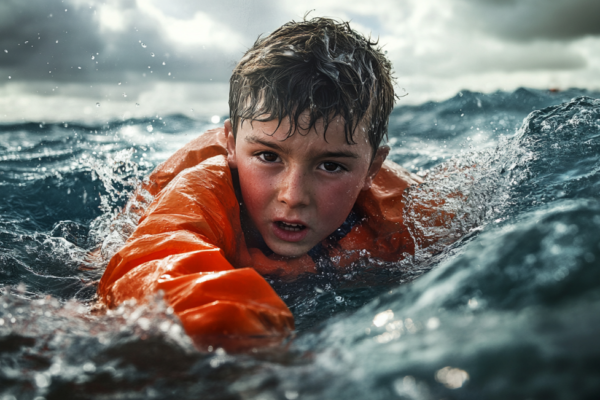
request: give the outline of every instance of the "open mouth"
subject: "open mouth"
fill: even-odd
[[[301,224],[294,224],[288,223],[281,221],[277,221],[276,224],[280,229],[292,232],[297,232],[306,229],[306,226],[305,226]]]

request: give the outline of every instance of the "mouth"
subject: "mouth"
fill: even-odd
[[[280,221],[274,221],[272,225],[273,227],[273,232],[277,238],[283,241],[288,242],[298,242],[303,240],[307,236],[309,231],[308,226],[298,222],[301,221],[287,222],[283,221],[279,220]]]

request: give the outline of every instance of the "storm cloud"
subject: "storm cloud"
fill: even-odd
[[[465,16],[464,20],[481,31],[511,40],[522,41],[545,40],[571,40],[589,36],[600,35],[600,2],[596,0],[531,0],[527,1],[507,0],[463,0],[460,5],[461,13]]]
[[[301,19],[310,10],[309,16],[327,16],[350,21],[354,29],[377,38],[393,63],[399,91],[411,94],[401,99],[404,104],[447,98],[462,89],[486,91],[515,89],[520,86],[544,88],[582,87],[600,90],[600,25],[596,21],[600,11],[600,2],[592,0],[381,0],[371,3],[360,0],[222,0],[217,2],[213,0],[3,0],[0,4],[0,122],[17,118],[68,119],[85,110],[85,115],[106,118],[116,115],[141,115],[168,112],[190,113],[192,109],[225,114],[227,110],[227,83],[233,67],[258,36],[273,31],[287,21]],[[102,109],[94,108],[96,103],[102,103]],[[29,111],[19,111],[27,105]]]
[[[329,11],[336,15],[350,19],[388,42],[384,44],[393,49],[395,43],[411,41],[389,57],[403,57],[396,70],[403,74],[428,65],[431,73],[442,76],[459,73],[496,70],[505,71],[540,69],[576,69],[586,66],[586,60],[563,42],[600,34],[597,18],[600,13],[600,2],[593,0],[534,0],[528,1],[504,0],[456,0],[419,2],[411,1],[381,1],[375,6],[366,8],[358,2],[322,1],[300,5],[289,2],[226,0],[222,1],[146,0],[100,1],[68,0],[5,0],[0,5],[0,71],[18,80],[50,80],[62,82],[101,82],[155,80],[227,81],[233,66],[260,33],[271,31],[286,21],[303,15],[309,7],[315,6],[314,15]],[[483,43],[490,38],[506,39],[500,47],[497,43]],[[443,63],[436,59],[436,45],[443,51]],[[514,42],[537,42],[534,46]]]
[[[164,21],[159,21],[157,15],[139,8],[135,1],[117,2],[97,6],[81,3],[56,0],[36,0],[25,2],[10,0],[0,5],[0,67],[15,79],[87,82],[109,82],[142,79],[225,80],[236,57],[231,46],[213,45],[214,39],[229,34],[215,22],[206,31],[206,41],[192,39],[187,42],[178,43],[166,32]],[[231,33],[230,37],[235,41],[235,34]]]

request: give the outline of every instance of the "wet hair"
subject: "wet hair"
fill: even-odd
[[[233,134],[237,134],[238,125],[246,120],[263,121],[278,120],[280,126],[285,117],[291,122],[287,138],[294,134],[296,128],[307,133],[319,120],[323,120],[325,131],[334,118],[341,115],[345,122],[345,138],[348,144],[354,144],[354,133],[361,123],[367,131],[370,144],[374,154],[387,134],[388,121],[396,98],[393,87],[392,66],[376,42],[351,29],[349,22],[340,22],[327,18],[314,18],[309,20],[305,17],[304,21],[287,23],[266,37],[259,37],[252,47],[247,51],[233,71],[230,81],[229,103]],[[300,118],[304,111],[309,111],[309,118]]]

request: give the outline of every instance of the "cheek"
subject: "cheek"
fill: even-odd
[[[255,168],[251,165],[242,163],[238,168],[240,186],[242,193],[244,203],[246,208],[250,213],[252,218],[255,219],[255,214],[261,210],[264,210],[266,206],[269,202],[271,197],[271,183],[267,175],[259,168]]]
[[[360,191],[361,186],[358,179],[349,179],[321,186],[318,194],[320,214],[328,220],[331,220],[332,224],[338,226],[344,221],[353,207]]]

